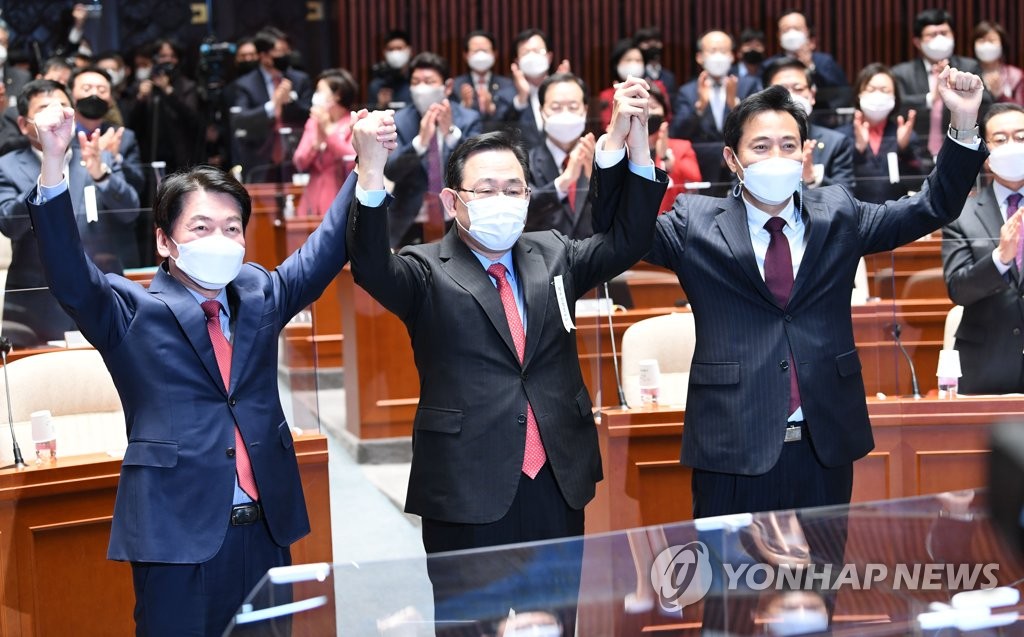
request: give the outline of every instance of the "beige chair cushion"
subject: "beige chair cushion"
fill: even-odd
[[[623,390],[628,404],[634,407],[641,405],[639,382],[639,361],[646,359],[658,359],[660,375],[659,404],[685,405],[690,367],[692,362],[695,340],[695,329],[693,315],[687,311],[681,311],[640,321],[629,327],[623,335],[621,349]]]

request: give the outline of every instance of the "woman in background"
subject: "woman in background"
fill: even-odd
[[[984,84],[997,102],[1013,102],[1024,106],[1024,71],[1020,68],[1005,63],[1008,38],[1006,31],[998,22],[982,21],[977,24],[974,31],[974,48],[975,56],[980,62]]]
[[[357,86],[350,72],[344,69],[328,69],[318,76],[309,117],[305,125],[303,135],[293,158],[297,170],[309,174],[309,182],[296,209],[297,216],[321,216],[327,211],[345,180],[354,163],[355,152],[351,142],[352,129],[351,108],[357,98]]]
[[[672,209],[673,203],[678,195],[687,192],[684,184],[702,181],[696,154],[691,143],[687,140],[670,138],[668,134],[669,123],[665,117],[668,110],[668,99],[656,84],[652,84],[649,94],[649,117],[648,121],[649,145],[652,150],[655,166],[666,171],[669,177],[669,184],[659,210],[663,213]]]
[[[625,80],[628,76],[644,77],[645,67],[643,53],[631,38],[618,41],[612,50],[610,58],[611,69],[614,80],[613,85],[603,90],[599,95],[601,131],[606,131],[611,121],[612,111],[612,105],[615,89],[615,84]],[[664,93],[665,89],[664,84],[659,80],[649,80],[649,84]],[[667,108],[666,118],[671,120],[671,109]]]

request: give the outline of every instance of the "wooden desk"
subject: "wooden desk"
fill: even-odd
[[[134,634],[133,613],[134,597],[129,564],[107,561],[106,554],[121,461],[102,454],[60,458],[55,464],[21,470],[0,469],[0,586],[0,632],[4,637],[66,635],[107,637]],[[332,551],[326,438],[317,433],[296,438],[294,446],[298,459],[312,533],[292,547],[293,563],[332,562]],[[296,622],[295,635],[322,635],[335,633],[332,616],[330,625],[304,626],[300,616]]]
[[[904,497],[985,486],[988,454],[988,430],[991,423],[1020,417],[1024,412],[1024,397],[989,397],[985,398],[963,398],[953,401],[898,399],[868,401],[876,449],[855,463],[853,501],[860,502]],[[692,519],[691,470],[679,464],[684,409],[664,407],[655,409],[605,410],[598,426],[605,480],[598,484],[598,494],[587,510],[587,534]]]
[[[941,235],[938,234],[918,240],[889,252],[879,253],[865,257],[869,281],[869,287],[872,296],[886,299],[947,297],[947,293],[944,280],[941,273],[942,264],[941,255]]]

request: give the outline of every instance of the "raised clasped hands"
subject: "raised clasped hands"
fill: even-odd
[[[644,79],[631,76],[624,81],[615,85],[611,123],[603,150],[616,150],[626,146],[632,161],[638,165],[650,165],[652,161],[650,155],[648,131],[649,101],[649,85]]]
[[[389,153],[397,148],[397,130],[394,119],[394,110],[388,110],[368,112],[364,109],[356,113],[353,117],[352,143],[358,158],[359,185],[366,190],[380,190],[384,188],[383,174]]]

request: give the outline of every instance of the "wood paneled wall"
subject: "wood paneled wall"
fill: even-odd
[[[1024,33],[1024,4],[1015,0],[341,0],[337,4],[339,64],[354,71],[365,89],[371,65],[381,58],[382,38],[391,27],[410,31],[415,51],[431,50],[448,58],[455,74],[466,72],[461,41],[464,34],[478,27],[494,32],[499,46],[499,67],[505,74],[512,57],[511,44],[517,32],[529,27],[543,28],[552,39],[556,59],[568,58],[595,95],[613,79],[607,55],[616,41],[647,25],[660,25],[665,37],[665,64],[684,82],[695,73],[695,40],[706,30],[722,29],[735,34],[749,26],[765,29],[769,54],[777,52],[776,19],[788,7],[803,11],[816,27],[819,48],[835,55],[852,81],[860,68],[873,61],[895,64],[914,55],[910,28],[916,12],[932,6],[943,6],[955,16],[958,54],[973,55],[972,29],[982,18],[1000,21],[1012,36]],[[1024,62],[1024,52],[1018,43],[1008,43],[1008,59],[1017,66]]]

